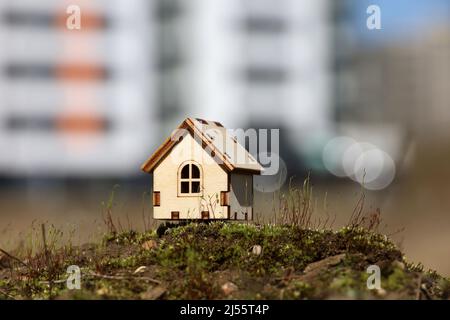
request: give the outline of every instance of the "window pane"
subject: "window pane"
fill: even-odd
[[[184,166],[181,171],[181,178],[189,178],[189,166],[188,164]]]
[[[192,184],[192,193],[200,193],[200,182],[198,181],[193,181]]]
[[[181,188],[180,192],[183,193],[189,193],[189,182],[181,182]]]
[[[200,178],[200,171],[198,167],[196,165],[192,164],[192,178]]]

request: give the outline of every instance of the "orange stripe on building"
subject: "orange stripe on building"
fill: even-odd
[[[92,65],[77,65],[64,64],[56,66],[54,72],[54,76],[61,80],[80,80],[84,81],[95,80],[100,80],[105,78],[106,72],[104,68],[100,66]]]

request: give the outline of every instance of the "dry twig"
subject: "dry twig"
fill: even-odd
[[[131,280],[135,279],[152,282],[157,284],[161,284],[161,281],[148,277],[144,277],[124,276],[120,276],[104,275],[96,273],[90,272],[88,275],[95,277],[106,279],[117,280]]]
[[[0,290],[0,294],[1,294],[11,299],[16,300],[16,299],[15,297],[11,295],[7,292],[1,289]]]
[[[0,248],[0,252],[2,253],[11,259],[12,259],[18,262],[24,266],[27,267],[29,266],[24,262],[18,258],[9,253],[4,250]]]

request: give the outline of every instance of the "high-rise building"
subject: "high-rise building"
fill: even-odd
[[[450,35],[448,22],[438,18],[434,19],[425,15],[422,22],[416,19],[404,19],[398,22],[400,30],[407,30],[402,34],[393,29],[385,30],[361,30],[366,27],[359,11],[355,13],[355,7],[361,9],[354,0],[345,0],[342,6],[336,7],[336,82],[336,121],[343,126],[350,124],[358,124],[362,131],[368,131],[369,126],[378,127],[378,135],[388,137],[390,133],[386,127],[396,127],[400,133],[410,139],[420,140],[430,138],[436,135],[449,136],[450,109],[448,105],[450,94],[448,88],[450,84]],[[387,144],[396,138],[392,136],[385,140]],[[353,21],[361,21],[358,28]],[[401,23],[411,25],[402,27]],[[445,8],[449,6],[443,2]]]
[[[0,153],[0,174],[25,175],[129,175],[138,172],[140,161],[186,116],[218,120],[231,128],[281,128],[282,149],[285,159],[321,151],[320,139],[331,127],[332,107],[331,21],[329,0],[247,0],[188,0],[100,0],[96,1],[80,0],[67,1],[53,0],[0,0],[0,121],[0,149],[9,151]],[[81,8],[81,30],[69,30],[66,25],[72,4]]]
[[[154,87],[152,76],[153,46],[152,39],[151,8],[147,0],[99,0],[94,1],[18,0],[14,1],[0,0],[0,174],[18,176],[69,176],[128,175],[136,171],[141,161],[156,142],[150,139],[158,129],[153,120],[155,116]],[[73,24],[78,8],[81,16],[79,30]]]
[[[161,114],[168,127],[172,127],[185,116],[190,116],[219,120],[231,128],[265,127],[269,126],[282,129],[281,137],[286,140],[285,147],[298,154],[310,152],[322,135],[329,131],[332,118],[332,89],[331,22],[331,7],[328,0],[286,0],[281,2],[274,0],[251,0],[247,1],[227,0],[210,1],[206,0],[183,1],[179,0],[158,0],[157,13],[159,64],[160,77],[158,90]]]

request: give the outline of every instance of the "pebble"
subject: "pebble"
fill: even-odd
[[[221,288],[224,294],[228,296],[229,295],[237,290],[238,290],[238,288],[235,284],[231,282],[226,282],[228,283],[223,284]]]
[[[150,250],[157,247],[157,242],[154,240],[149,240],[147,241],[142,244],[142,248],[146,250]]]
[[[260,255],[262,252],[262,247],[259,245],[254,245],[252,248],[252,253],[255,255]]]

